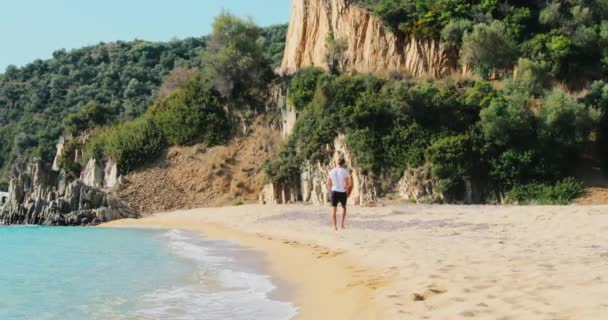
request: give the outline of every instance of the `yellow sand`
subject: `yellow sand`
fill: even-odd
[[[200,230],[211,238],[234,239],[245,245],[265,252],[272,272],[295,287],[294,301],[300,309],[299,319],[532,319],[608,319],[608,206],[527,207],[401,206],[370,208],[352,208],[349,219],[351,228],[335,233],[329,225],[328,208],[305,206],[251,206],[191,210],[161,214],[143,219],[112,222],[109,226],[145,225]]]

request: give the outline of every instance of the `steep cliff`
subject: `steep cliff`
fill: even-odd
[[[416,76],[428,75],[439,77],[448,74],[457,68],[457,58],[436,41],[419,39],[406,35],[394,33],[365,9],[355,5],[349,0],[292,0],[292,8],[283,61],[279,71],[283,74],[291,74],[303,68],[311,66],[326,68],[327,64],[326,59],[327,50],[325,41],[327,34],[333,34],[336,39],[347,41],[342,63],[346,70],[377,73],[401,73]]]

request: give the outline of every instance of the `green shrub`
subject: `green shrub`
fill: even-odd
[[[539,138],[554,151],[559,150],[568,153],[577,153],[584,145],[587,142],[589,134],[597,120],[598,115],[582,104],[578,103],[570,97],[565,96],[563,92],[555,90],[545,97],[543,106],[540,111],[539,116]]]
[[[584,188],[582,183],[572,178],[567,178],[553,184],[541,183],[534,183],[516,186],[507,194],[510,201],[520,204],[535,204],[548,205],[552,204],[559,205],[563,205],[568,204],[578,197],[582,193]]]
[[[295,75],[291,80],[289,86],[289,102],[299,111],[303,110],[312,100],[316,90],[319,77],[325,73],[322,70],[317,68],[306,68]]]
[[[355,130],[348,133],[346,137],[346,143],[352,152],[354,165],[362,169],[365,174],[372,174],[375,172],[380,172],[381,168],[380,168],[382,153],[379,149],[380,145],[377,141],[376,133],[368,128]]]
[[[592,84],[588,94],[583,100],[588,106],[595,108],[602,113],[598,120],[597,131],[598,136],[597,143],[599,155],[601,159],[603,172],[608,175],[608,84],[603,81],[597,81]]]
[[[288,185],[287,184],[297,183],[300,171],[300,167],[304,160],[297,153],[293,144],[293,140],[289,140],[283,148],[275,160],[267,162],[264,168],[266,182],[282,184]]]
[[[543,162],[538,152],[532,149],[514,149],[518,146],[513,146],[513,149],[508,149],[502,152],[496,152],[499,154],[492,154],[490,161],[490,175],[501,187],[508,188],[518,184],[525,183],[531,180],[547,177],[546,170],[542,165]]]
[[[425,152],[431,142],[433,135],[431,131],[415,123],[408,126],[395,126],[388,135],[385,135],[382,139],[383,148],[385,149],[386,162],[397,169],[398,171],[402,172],[408,167],[417,167],[423,165],[425,161]]]
[[[535,121],[533,113],[530,109],[527,97],[523,96],[518,99],[511,98],[509,100],[502,98],[493,99],[488,108],[481,110],[479,125],[486,138],[492,143],[501,146],[513,144],[519,145],[523,142],[529,141],[531,137],[534,137],[534,131]]]
[[[507,83],[507,92],[518,92],[532,95],[537,97],[543,94],[545,89],[549,87],[551,83],[550,69],[546,62],[537,62],[524,58],[518,60],[517,69],[517,75]]]
[[[110,109],[95,103],[88,103],[78,112],[67,116],[64,120],[64,129],[67,134],[73,135],[77,135],[83,130],[95,128],[97,126],[103,125],[109,122],[112,117],[112,113]]]
[[[473,106],[477,106],[483,109],[488,107],[492,101],[500,96],[500,94],[493,86],[491,82],[485,81],[478,81],[471,87],[466,89],[464,96],[464,102],[469,105]]]
[[[474,138],[469,134],[463,134],[461,135],[449,136],[438,139],[431,144],[426,153],[426,159],[431,164],[433,176],[438,178],[438,184],[448,196],[458,194],[463,191],[463,185],[465,177],[473,178],[478,175],[480,156],[476,148]]]
[[[169,96],[156,109],[149,111],[153,116],[153,120],[160,129],[169,144],[174,145],[191,145],[195,143],[203,142],[209,145],[219,144],[225,141],[229,132],[228,121],[218,96],[200,76],[198,76],[188,83],[185,88]]]
[[[87,144],[85,154],[87,157],[93,157],[97,159],[109,158],[117,162],[120,173],[125,174],[143,164],[156,159],[159,155],[166,145],[164,138],[161,131],[150,118],[146,116],[133,121],[121,123],[113,126],[104,128],[92,137],[91,141]]]

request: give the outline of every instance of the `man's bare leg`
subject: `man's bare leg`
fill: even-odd
[[[333,217],[333,222],[334,228],[337,232],[337,207],[333,207],[332,209]]]
[[[346,228],[345,223],[346,215],[347,211],[345,205],[342,210],[342,215],[341,228],[344,229]]]

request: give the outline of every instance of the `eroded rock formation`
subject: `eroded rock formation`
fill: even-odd
[[[111,160],[101,163],[95,159],[90,159],[82,170],[80,175],[80,179],[85,185],[96,188],[103,189],[111,189],[119,185],[120,177],[118,173],[118,168],[116,163]]]
[[[86,185],[80,180],[69,181],[64,174],[50,170],[40,159],[27,163],[18,163],[13,166],[10,174],[9,201],[0,214],[0,224],[31,224],[60,226],[69,225],[95,225],[100,223],[123,218],[136,218],[138,215],[125,206],[121,201],[99,189]]]
[[[406,200],[416,201],[416,203],[431,202],[442,200],[444,197],[442,193],[438,191],[435,185],[436,183],[435,179],[432,177],[430,165],[429,164],[416,168],[408,168],[401,179],[398,184],[398,190],[401,197]]]
[[[317,205],[321,205],[326,204],[329,200],[329,190],[327,189],[326,182],[328,174],[337,159],[342,158],[346,159],[346,165],[350,170],[351,176],[353,180],[353,190],[349,199],[349,203],[357,205],[369,205],[377,202],[377,195],[376,188],[372,180],[361,172],[354,164],[351,152],[346,145],[344,135],[339,135],[331,146],[328,146],[333,152],[330,158],[323,163],[318,162],[314,163],[307,161],[300,169],[299,183],[290,185],[272,184],[266,185],[263,191],[260,195],[259,202],[263,204],[281,204],[292,203],[300,201]]]
[[[353,4],[348,0],[292,0],[292,8],[284,58],[279,72],[283,74],[291,74],[305,67],[314,66],[327,69],[326,56],[327,52],[325,39],[328,34],[333,34],[336,39],[346,40],[346,50],[344,51],[342,64],[347,71],[367,72],[388,74],[397,73],[418,76],[426,75],[441,77],[457,69],[457,58],[442,46],[438,41],[417,39],[411,36],[395,33],[385,26],[382,21],[363,8]]]

